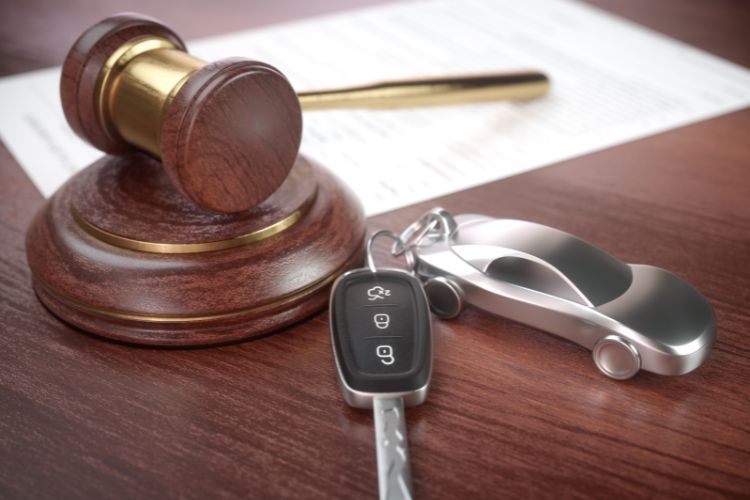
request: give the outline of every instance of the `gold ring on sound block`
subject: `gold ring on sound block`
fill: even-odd
[[[347,264],[328,275],[304,287],[270,302],[238,310],[210,315],[196,316],[165,316],[137,314],[106,308],[100,308],[87,304],[64,293],[52,287],[37,277],[38,284],[48,293],[62,303],[72,308],[100,316],[122,320],[137,321],[148,323],[184,323],[205,322],[233,318],[275,309],[324,288],[333,282],[337,277],[351,266]]]
[[[97,226],[88,221],[72,206],[70,208],[72,216],[77,223],[86,233],[103,242],[111,245],[126,249],[144,252],[167,254],[186,254],[210,252],[228,249],[255,243],[264,240],[280,233],[289,228],[299,221],[314,203],[318,192],[317,185],[310,196],[295,211],[283,218],[267,226],[242,235],[221,240],[199,243],[171,243],[142,241],[118,235]]]

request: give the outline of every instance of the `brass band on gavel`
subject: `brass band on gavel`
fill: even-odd
[[[160,158],[159,136],[165,113],[172,100],[188,77],[207,63],[185,52],[166,39],[150,36],[146,36],[129,41],[113,53],[102,70],[97,91],[100,119],[107,129],[117,132],[128,142],[149,152]],[[363,108],[386,109],[470,103],[500,100],[529,100],[546,94],[550,84],[547,76],[539,72],[525,72],[478,74],[380,82],[359,86],[301,92],[298,95],[302,109],[308,111],[340,108]]]

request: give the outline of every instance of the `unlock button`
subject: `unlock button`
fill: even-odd
[[[395,361],[394,351],[392,345],[380,345],[376,347],[376,354],[382,364],[388,366],[392,365]]]

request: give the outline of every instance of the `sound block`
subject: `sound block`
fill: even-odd
[[[271,332],[318,312],[326,306],[330,285],[339,274],[363,261],[364,217],[360,202],[337,178],[312,161],[299,156],[289,176],[273,195],[252,209],[233,214],[209,212],[190,202],[174,187],[158,160],[135,152],[126,156],[106,156],[73,177],[51,198],[33,220],[26,237],[27,254],[36,293],[47,308],[64,321],[89,332],[118,341],[155,346],[199,346],[229,343]]]

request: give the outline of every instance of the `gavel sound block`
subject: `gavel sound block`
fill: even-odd
[[[285,77],[272,66],[256,61],[231,58],[208,64],[187,54],[183,41],[168,28],[151,19],[128,14],[111,17],[91,27],[77,41],[64,61],[60,93],[65,115],[71,127],[86,140],[108,154],[73,177],[48,200],[27,231],[27,254],[37,296],[56,316],[84,330],[116,340],[140,344],[181,346],[220,344],[256,336],[293,323],[325,307],[331,282],[343,271],[360,263],[363,256],[364,216],[357,198],[327,171],[298,153],[302,127],[300,101]]]

